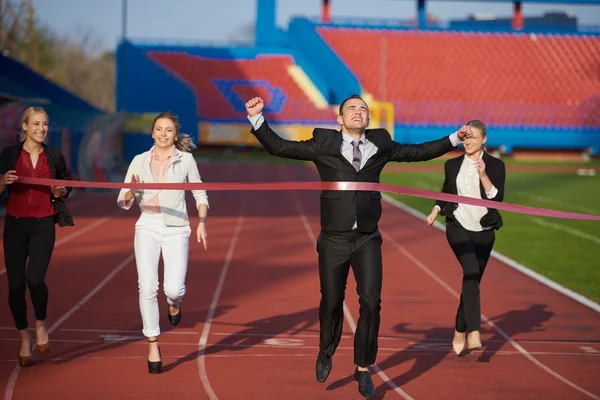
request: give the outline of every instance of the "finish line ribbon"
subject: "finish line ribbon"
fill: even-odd
[[[429,199],[493,208],[510,212],[547,217],[582,220],[600,220],[600,215],[582,214],[494,201],[483,199],[476,199],[468,197],[426,190],[386,184],[363,182],[246,182],[184,183],[135,183],[113,182],[97,182],[62,180],[25,177],[20,177],[15,183],[48,186],[64,186],[86,188],[125,189],[186,190],[226,191],[280,191],[303,190],[313,191],[328,190],[355,191],[376,191]]]

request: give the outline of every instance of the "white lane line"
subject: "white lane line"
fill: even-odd
[[[213,332],[212,335],[217,336],[243,336],[250,337],[254,336],[265,337],[273,337],[274,335],[280,337],[294,337],[315,338],[319,338],[319,334],[300,334],[270,333],[217,333]],[[525,339],[523,340],[517,340],[521,343],[550,344],[581,345],[600,345],[600,341],[577,341],[529,340]],[[425,342],[442,342],[447,343],[449,338],[442,338],[406,337],[379,336],[379,339],[384,340],[412,341]],[[504,340],[495,339],[486,340],[486,343],[508,343]],[[342,339],[353,339],[353,336],[349,335],[342,335]]]
[[[380,347],[379,351],[383,354],[395,355],[400,351],[430,355],[443,353],[447,354],[451,352],[448,345],[440,346],[428,346],[415,343],[409,343],[410,347],[398,348]],[[217,342],[213,343],[207,343],[207,347],[246,349],[262,348],[265,349],[292,349],[296,350],[319,349],[318,344],[312,345],[305,345],[305,344],[289,346],[273,344],[225,344]],[[600,352],[596,350],[588,348],[593,351],[569,352],[543,351],[529,352],[531,354],[539,355],[572,356],[600,357]],[[88,344],[101,346],[106,344],[107,342],[103,340],[65,340],[55,339],[52,341],[56,343],[77,344]],[[123,337],[112,341],[134,345],[147,346],[147,341],[142,340],[146,338],[141,336],[136,338]],[[169,342],[161,341],[161,346],[174,346],[178,347],[189,346],[197,346],[197,342]],[[498,350],[493,354],[521,356],[521,352],[508,350]],[[336,349],[343,351],[348,351],[348,355],[352,354],[354,348],[351,346],[340,346]],[[0,339],[0,341],[14,342],[21,340],[18,338],[12,338],[8,339]],[[273,355],[288,354],[295,354],[281,351]],[[114,358],[111,356],[105,356],[108,358]],[[11,360],[15,362],[16,358]]]
[[[294,192],[293,197],[294,201],[303,224],[310,240],[313,250],[315,247],[316,237],[310,225],[303,209],[297,198],[297,196]],[[411,396],[401,389],[381,370],[377,364],[373,364],[372,368],[381,379],[393,390],[407,400],[414,400]],[[349,325],[354,334],[356,330],[356,324],[345,301],[344,300],[343,306],[344,314]]]
[[[108,275],[99,283],[83,298],[77,303],[67,312],[58,319],[48,330],[48,334],[50,334],[55,330],[78,310],[97,293],[111,280],[126,266],[134,259],[135,255],[131,254]],[[4,400],[11,400],[17,378],[21,368],[18,363],[13,370],[7,382],[4,394]]]
[[[580,346],[580,349],[589,354],[600,354],[600,351],[595,349],[595,348],[588,346]]]
[[[245,211],[248,201],[246,201],[238,219],[222,269],[205,322],[201,337],[198,343],[198,356],[197,361],[199,376],[205,391],[211,400],[219,400],[211,386],[207,374],[205,360],[205,352],[207,345],[213,317],[218,304],[229,266],[231,262],[238,239],[245,217]]]
[[[494,330],[515,348],[521,354],[534,364],[565,384],[595,400],[600,400],[600,398],[565,378],[542,363],[535,358],[509,335],[506,333],[486,316],[481,314],[483,320]],[[411,253],[398,243],[389,235],[380,229],[381,233],[386,239],[390,243],[416,265],[420,269],[428,275],[445,289],[458,300],[460,296],[456,291],[425,265],[420,261]]]
[[[310,338],[319,338],[319,334],[296,334],[274,333],[262,333],[212,332],[212,336],[230,336],[253,337],[287,337]],[[600,341],[583,341],[537,340],[523,339],[518,341],[519,343],[538,344],[578,345],[593,345],[600,346]],[[448,338],[420,337],[411,337],[379,336],[380,340],[397,341],[430,342],[447,342]],[[57,330],[60,332],[74,332],[126,334],[131,333],[136,335],[140,331],[132,330],[94,329],[79,329],[63,328]],[[200,332],[173,331],[161,332],[161,335],[180,335],[199,336]],[[485,340],[486,343],[507,343],[505,340],[493,339]],[[3,330],[14,331],[15,327],[0,327],[0,331]],[[341,339],[353,339],[352,335],[342,335]],[[35,331],[35,328],[29,328],[30,331]],[[0,338],[0,340],[5,340],[10,338]]]
[[[564,295],[569,298],[599,313],[600,313],[600,304],[599,304],[584,296],[571,290],[521,264],[514,260],[492,249],[491,256],[501,262],[505,265],[527,276],[553,290]],[[426,215],[386,194],[382,194],[383,199],[388,203],[393,206],[415,217],[423,223],[426,217]],[[445,233],[445,225],[436,220],[433,226]]]
[[[73,329],[63,328],[58,331],[65,332],[79,332],[102,333],[116,333],[114,334],[123,333],[139,333],[139,330],[123,330],[101,329]],[[197,336],[199,332],[171,331],[167,331],[165,332],[161,332],[161,335],[192,335]],[[0,327],[1,330],[6,328]],[[13,327],[9,329],[14,329]]]
[[[523,197],[528,199],[546,203],[556,205],[560,207],[564,207],[567,209],[573,209],[583,213],[593,214],[597,214],[599,211],[596,209],[591,208],[553,198],[541,195],[534,194],[522,191],[514,191],[513,193],[518,196]]]
[[[96,220],[92,224],[86,225],[82,228],[78,229],[66,236],[56,242],[54,248],[64,244],[77,237],[89,231],[94,229],[103,224],[114,217],[118,212],[114,212],[106,216]],[[4,267],[0,272],[0,277],[6,273],[6,269]]]
[[[548,221],[544,219],[536,217],[529,217],[533,222],[541,226],[564,232],[583,239],[588,240],[597,244],[600,244],[600,237],[594,236],[581,231],[577,229],[571,228],[558,223]]]

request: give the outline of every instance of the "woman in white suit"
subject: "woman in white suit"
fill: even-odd
[[[135,225],[134,245],[138,276],[139,296],[139,303],[143,324],[143,334],[149,339],[149,350],[148,363],[149,373],[161,373],[162,359],[158,343],[160,332],[157,294],[159,286],[158,277],[158,268],[161,250],[164,264],[164,281],[163,286],[169,308],[167,315],[171,325],[177,325],[181,318],[180,303],[186,291],[185,280],[187,270],[189,242],[191,231],[187,210],[184,190],[157,190],[147,189],[139,190],[121,189],[117,202],[121,208],[129,209],[135,199],[142,213]],[[169,183],[202,182],[196,161],[190,152],[195,146],[190,138],[179,133],[180,126],[176,115],[166,112],[157,116],[153,122],[152,133],[154,144],[150,150],[136,156],[130,164],[125,179],[125,183]],[[206,219],[208,208],[208,198],[205,190],[192,190],[199,216],[199,223],[197,229],[197,241],[202,242],[207,249]]]

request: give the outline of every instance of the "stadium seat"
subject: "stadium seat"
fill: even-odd
[[[451,124],[470,118],[478,118],[497,125],[532,125],[542,127],[558,126],[565,127],[575,126],[600,127],[599,99],[600,89],[600,37],[577,35],[533,35],[522,33],[471,33],[467,32],[364,29],[329,26],[320,26],[316,30],[357,76],[361,83],[376,99],[396,103],[396,118],[398,122],[425,124]]]
[[[334,116],[330,110],[317,109],[299,85],[288,72],[288,67],[295,65],[293,57],[289,55],[260,55],[252,59],[220,59],[197,56],[183,52],[165,51],[148,51],[146,55],[193,87],[198,99],[198,115],[207,120],[218,121],[230,121],[235,120],[247,122],[244,101],[255,96],[262,96],[269,108],[264,114],[269,119],[289,122],[304,121],[324,121],[331,122]]]

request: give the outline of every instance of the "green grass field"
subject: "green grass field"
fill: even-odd
[[[539,217],[501,211],[505,225],[497,232],[495,250],[505,255],[566,287],[600,303],[600,221],[582,221]],[[505,191],[505,202],[573,212],[600,215],[600,176],[579,176],[571,172],[512,172],[508,171]],[[443,181],[443,158],[424,163],[411,163],[410,167],[420,166],[435,167],[439,172],[384,172],[381,179],[382,183],[439,191]],[[261,151],[252,151],[245,153],[220,152],[199,154],[197,158],[226,162],[230,161],[283,163],[296,162],[266,155]],[[600,159],[588,162],[551,162],[519,161],[505,159],[506,167],[521,166],[579,166],[583,168],[599,167]],[[426,214],[430,212],[434,202],[430,200],[400,195],[393,196],[401,202]],[[438,217],[439,222],[444,222],[443,217]],[[394,167],[396,163],[389,163],[390,168]]]
[[[495,250],[555,281],[595,301],[600,303],[600,221],[582,221],[539,217],[501,211],[504,221],[504,227],[497,232]],[[600,176],[579,176],[573,173],[547,173],[513,172],[507,174],[505,193],[505,202],[573,212],[600,215]],[[429,190],[440,191],[443,180],[443,165],[437,160],[431,163],[439,166],[440,173],[386,172],[382,175],[382,183],[392,184]],[[393,195],[401,202],[426,214],[430,212],[434,202],[430,200],[401,195]],[[506,163],[530,165],[537,163],[522,163],[511,161]],[[582,167],[588,167],[594,163],[581,163]],[[444,217],[437,217],[440,222],[444,222]]]

